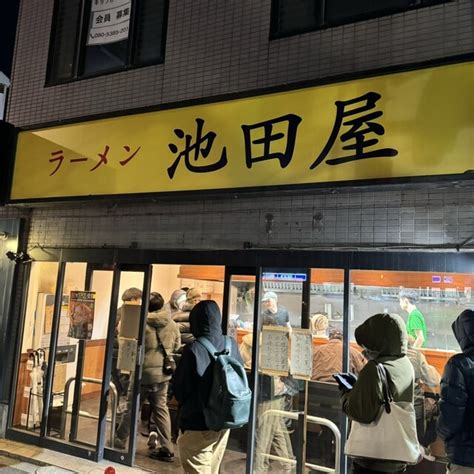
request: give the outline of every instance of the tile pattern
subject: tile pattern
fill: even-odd
[[[457,188],[450,184],[440,190],[419,184],[414,188],[402,188],[377,191],[346,191],[297,194],[269,194],[258,197],[248,196],[224,196],[214,199],[159,200],[155,202],[125,202],[109,204],[92,202],[82,205],[47,206],[33,209],[28,246],[93,247],[128,247],[174,249],[242,249],[247,241],[255,247],[312,248],[341,245],[360,247],[381,245],[425,245],[453,247],[474,236],[474,183]],[[273,217],[271,232],[267,232],[267,217],[270,213]]]
[[[51,87],[45,87],[50,32],[54,0],[23,0],[21,4],[8,116],[8,120],[18,126],[25,126],[94,114],[245,91],[379,68],[447,57],[474,51],[474,1],[459,0],[379,18],[275,40],[269,41],[271,1],[267,0],[183,0],[170,2],[165,60],[162,64]]]

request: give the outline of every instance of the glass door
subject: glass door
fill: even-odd
[[[255,436],[253,442],[253,472],[259,473],[271,470],[278,472],[340,472],[342,454],[341,437],[345,418],[340,411],[339,391],[331,374],[347,370],[345,344],[344,340],[346,305],[344,297],[344,270],[293,268],[263,268],[261,275],[258,296],[257,331],[259,343],[253,359],[258,361],[257,367]]]
[[[144,337],[148,307],[152,274],[152,267],[140,265],[122,265],[113,275],[110,312],[111,318],[108,328],[108,338],[107,363],[104,369],[104,382],[102,390],[99,436],[101,441],[100,446],[105,446],[105,458],[128,465],[133,465],[136,445],[138,412],[140,407],[140,388],[144,351]]]

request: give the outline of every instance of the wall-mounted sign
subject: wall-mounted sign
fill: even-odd
[[[19,134],[11,194],[12,201],[85,196],[247,188],[276,186],[307,185],[440,175],[457,175],[473,171],[474,127],[474,62],[459,64],[338,83],[255,97],[133,115],[23,132]]]
[[[89,31],[87,41],[87,46],[96,45],[100,45],[118,42],[127,39],[129,34],[129,27],[131,11],[131,0],[92,0],[91,5],[91,9]]]
[[[262,276],[263,280],[287,281],[299,281],[303,282],[307,280],[307,276],[306,274],[294,273],[276,273],[264,272]]]

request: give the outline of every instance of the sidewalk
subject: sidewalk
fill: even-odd
[[[84,474],[103,474],[106,467],[111,466],[115,468],[116,474],[148,474],[152,471],[147,471],[137,468],[133,468],[111,462],[104,460],[98,463],[42,448],[4,439],[0,439],[0,474],[18,474],[25,473],[48,474],[67,474],[71,473]]]

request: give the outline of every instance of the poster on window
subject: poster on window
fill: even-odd
[[[92,336],[95,308],[95,292],[79,291],[70,291],[69,314],[69,327],[68,336],[77,339],[90,340]]]
[[[277,327],[263,326],[261,336],[260,357],[260,364],[259,368],[262,373],[273,375],[287,376],[289,372],[289,329],[286,327]]]
[[[128,39],[131,9],[131,0],[91,0],[92,4],[91,6],[90,23],[87,42],[88,46],[109,44]]]

